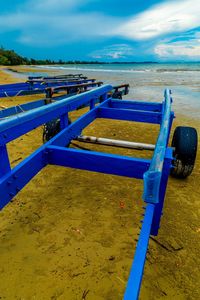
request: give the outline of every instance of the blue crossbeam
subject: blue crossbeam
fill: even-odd
[[[111,119],[120,120],[132,121],[149,123],[156,124],[160,124],[162,116],[163,115],[159,112],[145,111],[134,110],[126,109],[106,108],[102,107],[104,108],[100,108],[98,112],[98,118],[107,118]]]
[[[146,102],[142,101],[138,101],[122,100],[124,101],[118,100],[110,100],[109,105],[109,107],[113,108],[124,109],[129,109],[142,111],[142,110],[146,111],[161,112],[162,110],[162,104],[160,103]]]
[[[20,83],[5,84],[1,84],[0,87],[0,91],[1,91],[5,89],[13,89],[11,88],[15,89],[29,86],[30,85],[26,82],[22,82]]]
[[[4,97],[11,96],[9,97],[20,95],[24,95],[37,93],[41,93],[45,91],[45,88],[50,87],[57,87],[62,85],[66,85],[70,86],[76,84],[91,83],[89,82],[94,83],[95,79],[81,79],[71,80],[69,79],[63,80],[59,79],[61,80],[43,81],[45,80],[28,81],[24,83],[7,84],[1,85],[0,86],[0,97]]]
[[[102,173],[128,177],[133,178],[142,179],[144,174],[148,169],[150,164],[150,160],[146,159],[140,159],[123,156],[104,153],[91,151],[73,149],[55,146],[48,146],[46,150],[48,151],[48,163],[51,164],[74,168]]]

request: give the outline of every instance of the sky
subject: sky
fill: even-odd
[[[7,49],[11,49],[28,58],[61,60],[136,61],[200,61],[200,0],[170,0],[165,1],[151,0],[57,0],[1,0],[0,21],[0,45]]]

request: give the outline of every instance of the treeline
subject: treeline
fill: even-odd
[[[61,59],[57,61],[48,59],[44,60],[38,60],[31,58],[29,59],[25,57],[23,57],[19,55],[13,50],[7,50],[2,47],[0,49],[0,65],[5,65],[9,66],[18,65],[41,65],[68,64],[101,64],[100,62],[96,61],[81,61],[77,60],[73,61],[65,61],[61,60]]]
[[[0,65],[18,65],[26,63],[27,59],[22,57],[16,53],[12,50],[5,50],[2,46],[0,49]]]
[[[76,60],[64,61],[60,59],[57,61],[48,59],[44,60],[35,60],[37,59],[23,57],[19,55],[13,50],[7,50],[2,47],[0,49],[0,65],[14,66],[15,65],[50,65],[79,64],[128,64],[136,64],[157,63],[155,62],[148,61],[144,62],[115,62],[108,62],[90,61],[84,61]]]

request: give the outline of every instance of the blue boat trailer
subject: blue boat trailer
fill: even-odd
[[[0,98],[3,97],[9,97],[22,96],[34,94],[39,94],[44,92],[47,87],[55,87],[63,85],[72,85],[77,84],[90,83],[95,82],[95,79],[81,78],[72,78],[68,77],[70,78],[59,78],[51,79],[53,78],[47,79],[43,79],[43,78],[27,80],[26,82],[23,82],[11,84],[6,84],[0,85]]]
[[[87,79],[87,77],[82,74],[77,74],[78,73],[74,74],[67,74],[52,76],[29,76],[28,79],[30,80],[39,79],[43,80],[54,79],[67,79],[65,78],[72,79]]]
[[[4,106],[0,111],[0,121],[11,116],[36,108],[58,101],[62,100],[73,95],[85,92],[96,87],[100,86],[104,83],[102,82],[98,82],[94,81],[94,82],[85,83],[69,85],[63,85],[54,87],[50,87],[46,88],[44,92],[45,92],[46,96],[44,99],[40,99],[35,101],[26,102],[26,103],[6,108]],[[124,84],[120,85],[114,86],[112,90],[109,95],[113,97],[114,98],[122,99],[122,96],[127,95],[129,91],[129,84]],[[56,95],[60,92],[65,92],[65,94],[63,95]],[[83,106],[87,106],[86,104]],[[1,109],[1,104],[0,107]]]
[[[158,234],[163,207],[166,189],[170,170],[174,168],[174,149],[168,145],[171,128],[174,117],[174,113],[171,109],[172,100],[170,91],[166,90],[164,94],[164,99],[161,103],[114,99],[109,95],[114,86],[108,85],[103,85],[85,93],[73,96],[51,104],[36,108],[31,110],[8,118],[0,122],[0,209],[3,209],[12,199],[41,169],[45,168],[48,164],[79,169],[140,179],[144,180],[144,187],[143,198],[145,205],[145,212],[134,258],[124,296],[124,300],[131,300],[138,299],[142,280],[150,235],[156,236]],[[81,139],[82,130],[98,118],[148,123],[160,125],[160,129],[157,141],[153,148],[154,152],[151,159],[138,158],[113,154],[70,148],[68,147],[71,141],[75,139]],[[40,147],[28,157],[11,169],[7,147],[7,143],[34,129],[39,126],[56,118],[60,118],[60,132]],[[68,113],[90,102],[90,109],[75,121],[69,125]],[[144,147],[149,148],[148,144],[143,144]],[[138,145],[134,147],[140,149]],[[95,105],[98,100],[99,104]]]

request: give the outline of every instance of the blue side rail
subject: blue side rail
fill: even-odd
[[[31,80],[39,79],[44,80],[59,79],[63,79],[64,77],[64,79],[68,78],[73,79],[87,79],[87,77],[82,74],[77,74],[77,73],[75,74],[66,74],[62,75],[50,76],[29,76],[28,79]]]
[[[171,109],[171,96],[169,90],[165,90],[164,101],[161,103],[153,103],[129,100],[121,101],[110,97],[109,93],[114,88],[110,85],[104,85],[90,91],[64,99],[61,101],[37,108],[31,110],[9,118],[0,122],[0,159],[1,163],[0,170],[0,210],[12,200],[12,199],[38,172],[49,164],[74,168],[140,179],[144,180],[144,191],[143,198],[146,204],[144,217],[139,239],[124,296],[124,300],[133,300],[138,299],[142,280],[150,235],[157,235],[160,223],[169,173],[172,165],[172,148],[168,147],[168,140],[174,115]],[[81,150],[66,147],[70,142],[81,134],[82,130],[97,118],[102,118],[140,122],[156,124],[160,125],[160,130],[152,159],[137,158],[93,151]],[[61,131],[51,139],[39,148],[15,167],[11,169],[7,147],[7,143],[43,124],[55,118],[60,118],[61,127]],[[68,123],[68,113],[90,102],[90,110],[70,125]],[[101,97],[101,103],[95,106],[96,101]]]
[[[0,121],[4,120],[4,119],[17,114],[36,108],[49,104],[53,102],[62,100],[72,96],[78,93],[87,91],[88,90],[102,85],[104,83],[102,82],[88,82],[90,83],[86,83],[80,84],[59,86],[53,87],[49,87],[45,89],[46,97],[46,98],[28,102],[20,105],[16,105],[12,107],[6,108],[0,110]],[[55,92],[56,94],[61,91],[63,91],[66,93],[63,95],[57,96],[53,96]]]
[[[59,78],[57,79],[46,80],[40,79],[35,79],[29,80],[26,82],[17,83],[0,85],[0,98],[3,97],[8,97],[21,96],[33,94],[36,94],[44,92],[47,87],[55,87],[63,85],[70,85],[88,83],[95,82],[95,79],[75,78],[76,79],[66,78]]]
[[[102,85],[104,83],[95,81],[93,82],[77,84],[64,85],[52,87],[45,88],[46,98],[33,101],[27,102],[23,104],[17,105],[10,107],[1,109],[0,112],[0,121],[11,116],[36,108],[49,104],[53,102],[62,100],[72,96],[78,93],[86,92],[86,91]],[[129,91],[129,84],[124,84],[122,85],[114,86],[111,93],[110,94],[113,98],[117,97],[121,99],[122,99],[122,95],[127,95]],[[63,92],[64,90],[65,94],[57,96],[58,92]],[[84,105],[84,107],[89,105],[89,103]],[[98,100],[101,101],[100,97]]]

